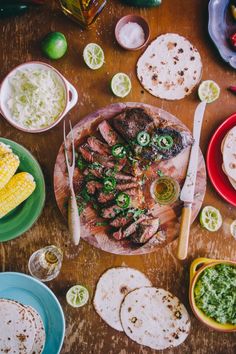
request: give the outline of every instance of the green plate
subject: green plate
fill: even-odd
[[[41,169],[38,163],[31,153],[22,146],[10,140],[4,138],[0,138],[0,142],[2,142],[11,147],[13,152],[19,157],[20,161],[20,165],[17,172],[21,171],[28,172],[33,175],[36,183],[36,187],[34,191],[31,196],[12,211],[4,217],[0,219],[0,242],[8,241],[17,237],[21,235],[31,228],[36,221],[40,215],[44,206],[45,200],[45,186],[44,177]]]

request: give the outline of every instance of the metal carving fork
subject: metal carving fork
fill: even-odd
[[[65,119],[63,125],[64,141],[64,150],[67,169],[68,172],[69,186],[70,193],[68,203],[68,225],[71,236],[75,245],[78,245],[80,240],[80,220],[76,198],[73,186],[73,178],[75,166],[75,153],[74,138],[73,131],[71,123],[69,120],[70,132],[68,136],[68,139],[70,146],[67,146],[66,132],[65,123]],[[71,147],[72,158],[70,162],[69,160],[68,153],[70,150]]]

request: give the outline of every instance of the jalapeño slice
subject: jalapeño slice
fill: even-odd
[[[124,146],[121,144],[117,144],[113,146],[112,149],[112,155],[117,158],[121,158],[125,157],[127,152],[125,146]]]
[[[116,179],[113,177],[105,177],[103,180],[104,190],[108,192],[113,191],[115,189],[116,185]]]
[[[120,193],[119,193],[116,199],[116,201],[117,205],[121,208],[122,208],[126,209],[125,208],[129,207],[130,201],[130,196],[127,194],[122,192]]]
[[[170,135],[161,135],[156,138],[156,142],[157,146],[161,149],[166,150],[170,149],[173,145],[174,144],[173,139]]]
[[[143,147],[148,145],[150,141],[150,137],[149,133],[146,132],[146,131],[142,131],[138,133],[137,136],[137,142],[139,145]]]

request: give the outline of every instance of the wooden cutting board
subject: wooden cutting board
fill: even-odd
[[[157,169],[161,170],[165,175],[169,175],[179,181],[181,187],[183,185],[187,170],[190,151],[190,146],[182,151],[179,155],[169,160],[158,163],[153,163],[148,171],[149,176],[147,185],[145,183],[144,193],[148,209],[152,208],[154,214],[160,218],[160,230],[158,234],[158,238],[152,239],[144,245],[137,245],[128,240],[117,241],[112,236],[110,226],[96,226],[96,223],[102,220],[91,207],[87,207],[81,216],[81,237],[90,244],[98,248],[110,253],[126,255],[135,255],[149,253],[154,251],[173,241],[178,236],[179,230],[179,219],[181,214],[182,202],[178,201],[172,205],[164,206],[160,206],[154,202],[150,195],[150,185],[153,180],[157,178]],[[181,126],[187,131],[189,131],[187,127],[178,119],[169,113],[157,107],[139,103],[121,103],[110,105],[86,116],[77,124],[73,128],[76,148],[83,142],[85,138],[95,131],[99,123],[104,119],[108,120],[128,107],[132,107],[149,108],[159,116],[165,119]],[[66,206],[69,192],[68,185],[68,180],[65,162],[64,151],[64,147],[62,143],[57,156],[54,172],[54,190],[57,203],[60,210],[64,217],[67,218],[67,211]],[[201,151],[199,151],[199,158],[192,217],[192,222],[194,221],[202,205],[206,189],[206,171],[204,159]],[[79,171],[75,169],[74,182],[79,178]]]

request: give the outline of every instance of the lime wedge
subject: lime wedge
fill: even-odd
[[[94,43],[90,43],[84,48],[83,55],[84,60],[88,67],[94,70],[101,68],[103,65],[105,60],[104,53],[101,47],[98,45]]]
[[[198,95],[200,100],[205,102],[207,103],[211,103],[219,98],[220,92],[220,88],[217,83],[211,80],[206,80],[201,83],[198,89]]]
[[[87,289],[84,286],[80,285],[75,285],[69,289],[66,295],[66,299],[68,304],[75,308],[81,307],[82,306],[86,304],[89,298],[89,294]]]
[[[211,206],[207,206],[203,208],[200,214],[200,222],[202,226],[203,227],[212,232],[216,231],[221,227],[222,223],[222,218],[220,213],[219,210]]]
[[[131,81],[128,75],[124,73],[118,73],[114,75],[111,81],[111,89],[113,93],[115,96],[123,98],[129,94],[131,90],[132,86]]]
[[[236,239],[236,220],[235,220],[231,223],[230,227],[230,231],[232,236]]]

